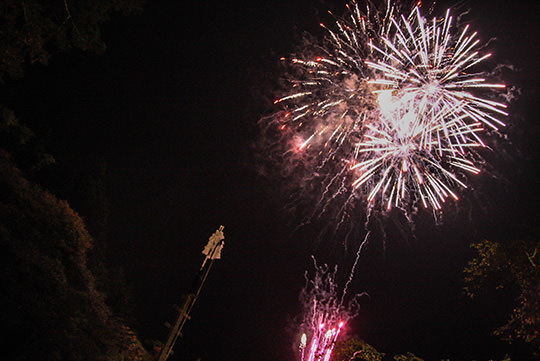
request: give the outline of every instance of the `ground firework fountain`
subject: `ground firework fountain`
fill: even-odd
[[[342,330],[348,321],[356,316],[359,309],[359,299],[366,294],[356,294],[347,300],[349,286],[353,279],[362,249],[368,242],[369,232],[358,249],[355,260],[344,288],[340,290],[336,281],[337,266],[332,272],[327,265],[318,266],[314,258],[315,275],[309,281],[306,274],[307,283],[300,297],[303,303],[304,309],[303,315],[304,319],[300,327],[302,334],[300,341],[301,361],[329,361],[335,344]]]

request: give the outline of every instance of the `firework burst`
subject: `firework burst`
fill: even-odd
[[[353,201],[364,201],[370,209],[379,203],[386,211],[396,206],[407,213],[419,204],[438,211],[449,197],[457,200],[460,189],[467,188],[467,178],[482,171],[478,165],[479,149],[485,147],[484,137],[504,126],[505,105],[494,100],[504,85],[488,82],[479,68],[491,54],[481,54],[481,43],[468,27],[455,25],[449,10],[441,19],[426,19],[418,6],[404,12],[388,3],[384,12],[368,7],[363,11],[356,2],[350,2],[344,17],[336,19],[333,29],[322,25],[328,34],[322,43],[287,61],[290,87],[275,103],[283,107],[270,122],[283,134],[283,143],[287,144],[283,158],[302,159],[308,178],[321,184],[321,196],[317,208],[322,213],[328,204],[337,199],[346,200],[339,208],[342,218]]]

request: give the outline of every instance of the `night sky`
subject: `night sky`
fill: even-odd
[[[313,272],[311,255],[333,264],[338,261],[344,276],[353,262],[355,249],[344,250],[341,239],[319,239],[316,226],[293,231],[276,179],[259,177],[254,146],[257,140],[257,121],[271,110],[279,59],[293,51],[304,31],[320,34],[319,22],[330,23],[326,10],[343,13],[344,1],[229,1],[190,1],[148,1],[141,17],[115,17],[101,29],[108,48],[104,55],[78,54],[55,57],[47,67],[32,67],[25,78],[14,83],[6,101],[32,130],[48,138],[47,150],[55,156],[58,169],[82,168],[88,172],[105,164],[110,213],[107,238],[110,255],[124,269],[135,300],[135,326],[142,340],[165,340],[167,330],[162,324],[174,321],[173,305],[180,303],[203,259],[201,252],[209,236],[221,225],[225,226],[225,246],[222,259],[216,262],[175,351],[186,360],[293,360],[294,320],[302,308],[297,298],[305,282],[304,271]],[[537,225],[540,196],[536,171],[540,165],[538,144],[539,126],[539,6],[523,1],[461,1],[462,9],[470,7],[471,26],[477,31],[494,55],[489,65],[512,64],[515,70],[505,72],[507,85],[519,88],[522,94],[511,106],[506,133],[513,144],[501,144],[490,158],[498,176],[481,181],[473,201],[464,200],[455,216],[448,216],[437,226],[427,217],[417,225],[414,237],[401,235],[396,226],[389,228],[386,240],[374,236],[363,254],[352,287],[354,292],[368,292],[359,316],[347,326],[346,335],[357,335],[387,354],[411,352],[428,360],[485,360],[502,355],[509,348],[490,335],[490,330],[504,322],[505,301],[494,300],[480,308],[462,295],[462,268],[474,254],[467,244],[484,239],[506,241],[532,233]]]

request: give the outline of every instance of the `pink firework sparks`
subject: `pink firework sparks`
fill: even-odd
[[[335,280],[337,266],[332,273],[327,265],[319,266],[315,263],[316,272],[313,279],[308,282],[301,295],[304,306],[303,322],[301,326],[302,334],[300,341],[301,361],[329,361],[336,342],[347,321],[355,317],[359,309],[359,298],[366,294],[355,294],[349,301],[345,302],[348,288],[354,276],[355,269],[359,259],[361,251],[368,239],[369,233],[359,248],[352,268],[344,288],[340,291]]]

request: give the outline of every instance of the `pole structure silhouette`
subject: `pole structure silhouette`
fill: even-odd
[[[182,336],[182,330],[187,321],[191,318],[190,314],[193,307],[198,298],[209,273],[215,260],[221,258],[221,250],[224,244],[223,226],[220,227],[209,239],[208,243],[203,251],[206,256],[202,263],[201,267],[197,273],[190,290],[185,299],[182,307],[178,308],[178,316],[175,322],[171,327],[167,340],[160,352],[157,361],[166,361],[171,354],[173,348],[179,337]]]

